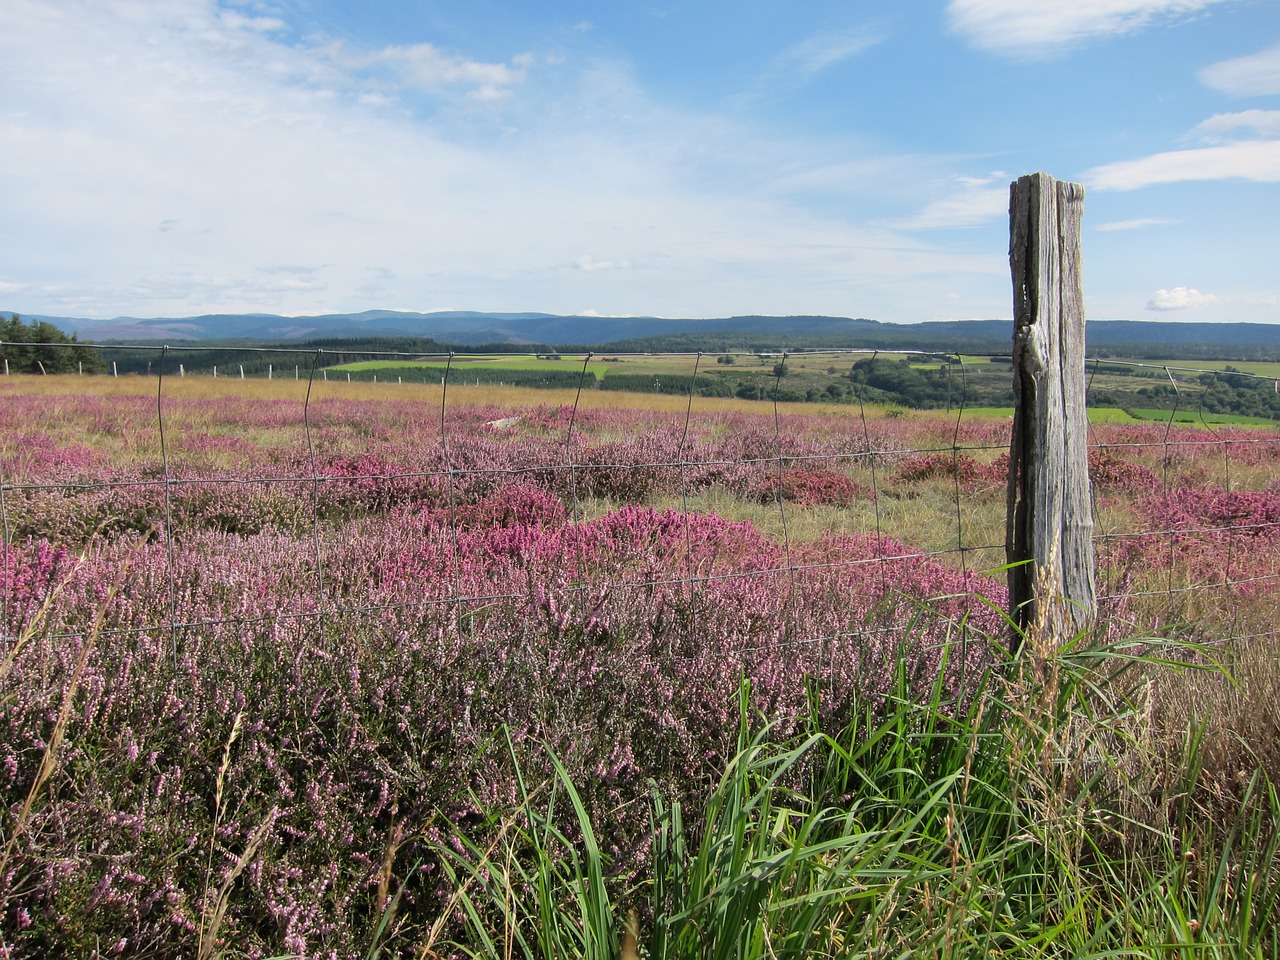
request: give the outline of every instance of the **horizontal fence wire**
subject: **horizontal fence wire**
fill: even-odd
[[[653,373],[683,405],[641,410],[606,423],[612,393],[589,367],[605,357],[570,353],[557,362],[577,380],[540,403],[527,395],[469,395],[465,369],[498,356],[384,350],[158,345],[0,343],[0,348],[97,349],[104,356],[149,355],[148,374],[104,375],[125,390],[109,404],[73,409],[79,380],[12,373],[4,381],[6,439],[0,453],[0,523],[3,527],[4,635],[13,640],[39,618],[46,600],[18,575],[43,539],[87,557],[110,554],[121,514],[148,542],[135,550],[160,550],[165,578],[146,623],[105,628],[104,636],[168,632],[176,647],[180,634],[404,614],[431,609],[478,611],[498,605],[536,607],[541,583],[526,582],[495,589],[463,561],[475,545],[473,512],[497,490],[534,487],[564,501],[567,529],[557,567],[569,574],[565,595],[587,610],[595,593],[628,592],[668,605],[682,597],[683,636],[693,638],[714,619],[708,593],[752,580],[764,584],[781,606],[764,634],[743,633],[731,640],[736,653],[830,645],[890,635],[902,625],[866,621],[849,630],[814,619],[812,598],[841,576],[888,603],[893,597],[925,606],[953,605],[946,616],[962,638],[978,601],[970,593],[921,589],[908,570],[926,563],[959,573],[967,591],[1002,584],[1008,413],[986,411],[1011,358],[853,348],[796,352],[608,354],[609,363],[669,364]],[[1203,620],[1206,638],[1220,641],[1274,639],[1280,571],[1280,432],[1273,426],[1236,427],[1205,407],[1229,390],[1280,388],[1276,379],[1259,373],[1097,358],[1085,363],[1091,406],[1140,380],[1137,396],[1168,404],[1145,423],[1093,424],[1089,440],[1100,600],[1112,621],[1136,632]],[[304,505],[290,547],[313,581],[302,608],[195,617],[183,546],[201,524],[215,524],[256,491],[273,490]],[[373,603],[340,583],[334,569],[352,544],[347,526],[391,511],[445,516],[422,535],[446,540],[417,598]],[[683,524],[664,568],[626,569],[588,563],[589,538],[628,504],[628,489],[636,503],[673,510]],[[306,381],[304,397],[251,398],[271,410],[215,408],[241,380],[204,393],[191,386],[210,377],[174,363],[176,356],[296,356],[295,379]],[[692,517],[721,510],[748,518],[772,552],[735,568],[715,553],[699,555]],[[443,365],[443,377],[366,397],[328,375],[350,357]],[[945,384],[948,411],[885,410],[881,373]],[[98,494],[98,531],[59,544],[58,512]],[[725,409],[726,398],[697,392],[731,372],[739,383],[756,382],[761,399]],[[813,546],[828,533],[872,538],[872,555],[830,557]],[[790,385],[825,377],[842,407],[801,405]],[[270,461],[213,467],[219,442]],[[152,380],[153,415],[145,424],[132,401]],[[48,628],[53,640],[83,636],[83,625]],[[509,416],[480,421],[473,413],[513,403]],[[483,463],[483,457],[511,456],[524,445],[529,462]],[[57,413],[19,401],[57,395]],[[278,446],[258,442],[258,432],[287,435]],[[514,441],[510,432],[534,420],[537,427]],[[62,560],[68,579],[82,560]],[[101,371],[83,397],[103,389]],[[387,557],[369,556],[371,577]]]

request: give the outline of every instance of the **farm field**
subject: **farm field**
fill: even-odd
[[[1003,667],[1007,411],[921,412],[889,406],[458,384],[14,376],[0,382],[4,587],[0,687],[0,944],[10,955],[158,956],[449,956],[500,948],[503,928],[547,929],[547,915],[518,918],[512,902],[546,900],[582,913],[563,937],[614,936],[629,911],[697,957],[708,903],[733,903],[734,890],[699,890],[690,870],[730,871],[703,839],[756,837],[735,863],[767,864],[761,938],[777,937],[778,955],[868,955],[868,945],[1007,952],[1062,936],[1063,955],[1226,937],[1251,956],[1278,945],[1272,907],[1245,908],[1237,892],[1275,901],[1275,723],[1257,704],[1276,691],[1275,624],[1280,618],[1280,431],[1256,426],[1095,421],[1090,435],[1102,620],[1081,650],[1032,649],[1033,675],[994,680]],[[1150,673],[1086,722],[1065,715],[1137,663]],[[1138,896],[1106,873],[1129,845],[1143,849],[1150,872]],[[679,372],[659,357],[635,359],[644,376]],[[509,368],[582,370],[582,356]],[[1209,668],[1219,654],[1240,671],[1234,687]],[[825,375],[828,356],[782,378]],[[1198,667],[1186,676],[1156,669],[1160,659]],[[1118,651],[1101,668],[1086,648]],[[615,956],[603,939],[580,955]],[[1205,746],[1188,767],[1187,735]],[[1231,892],[1204,871],[1237,877]],[[600,362],[605,382],[625,365]],[[526,955],[573,954],[564,944]],[[695,859],[679,866],[676,838]]]
[[[321,378],[439,384],[448,376],[454,384],[596,389],[687,395],[692,387],[696,395],[793,402],[897,405],[927,409],[1000,408],[1011,404],[1009,357],[970,356],[846,350],[781,353],[698,355],[599,355],[469,356],[376,360],[331,364],[321,370]],[[1280,400],[1272,380],[1280,364],[1208,362],[1199,367],[1155,361],[1094,360],[1087,367],[1089,404],[1095,417],[1218,425],[1274,427],[1280,420]]]
[[[164,349],[140,347],[103,348],[104,361],[119,365],[119,373],[154,376],[167,366],[166,376],[288,379],[370,383],[459,385],[622,392],[723,398],[943,410],[1008,408],[1012,403],[1010,357],[851,349],[669,354],[550,353],[522,354],[441,353],[439,344],[425,340],[420,346],[437,352],[416,352],[412,340],[401,343],[401,353],[383,349],[397,343],[372,340],[305,349],[266,347],[247,353],[233,345]],[[1193,366],[1184,361],[1109,359],[1087,360],[1088,405],[1094,417],[1141,422],[1176,422],[1216,425],[1273,427],[1280,423],[1280,395],[1275,388],[1280,363],[1209,361]]]

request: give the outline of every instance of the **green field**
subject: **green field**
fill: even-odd
[[[1171,414],[1170,410],[1157,408],[1137,409],[1130,408],[1124,411],[1116,411],[1120,416],[1110,422],[1122,422],[1126,420],[1134,422],[1170,422],[1183,425],[1274,427],[1277,422],[1268,418],[1245,416],[1241,415],[1200,413],[1193,409],[1179,410]]]
[[[581,374],[583,357],[566,357],[560,360],[542,359],[523,355],[509,356],[488,356],[454,357],[450,364],[440,358],[418,361],[392,360],[361,361],[328,367],[330,371],[361,373],[411,369],[442,374],[447,365],[455,374],[463,376],[468,369],[476,368],[527,371],[569,371]],[[610,365],[600,361],[589,361],[586,369],[597,379],[602,378]]]
[[[367,360],[328,367],[324,378],[411,383],[440,383],[448,370],[451,384],[571,389],[601,389],[634,393],[687,394],[692,383],[695,395],[769,401],[902,406],[909,409],[981,410],[994,416],[1008,416],[1012,399],[1010,358],[981,355],[954,356],[847,349],[791,353],[651,354],[495,354],[396,360]],[[1249,377],[1280,378],[1280,362],[1203,361],[1193,365],[1183,362],[1109,360],[1088,362],[1088,399],[1092,422],[1173,422],[1201,426],[1273,426],[1280,408],[1270,382]]]

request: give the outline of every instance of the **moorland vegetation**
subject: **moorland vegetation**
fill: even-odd
[[[1280,719],[1275,624],[1280,617],[1280,432],[1098,423],[1091,433],[1103,616],[1090,634],[1063,638],[1033,624],[1022,659],[1009,661],[1002,564],[1006,420],[873,407],[477,386],[176,378],[30,377],[0,383],[4,599],[0,675],[0,947],[8,957],[617,957],[625,946],[648,958],[1280,956]]]

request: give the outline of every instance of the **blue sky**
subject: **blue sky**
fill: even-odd
[[[180,316],[212,312],[328,313],[374,309],[449,309],[685,317],[817,313],[897,321],[1010,316],[1006,200],[1011,179],[1038,170],[1085,184],[1084,275],[1089,317],[1280,322],[1280,5],[1274,0],[787,0],[639,0],[625,4],[492,0],[5,0],[0,56],[0,309],[75,317]]]

